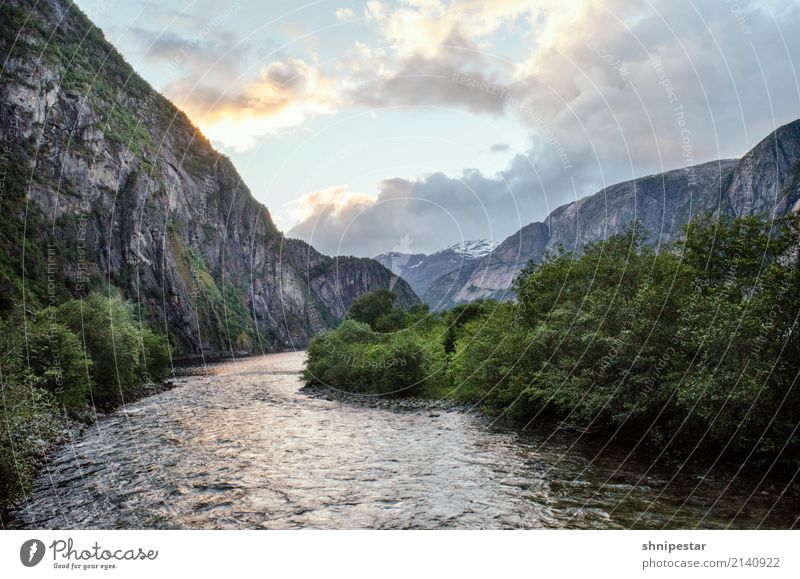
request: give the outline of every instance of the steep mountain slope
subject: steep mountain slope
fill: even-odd
[[[728,188],[726,198],[728,204],[725,209],[730,213],[736,215],[763,214],[780,214],[800,210],[800,192],[798,180],[800,176],[800,119],[781,127],[759,143],[739,161]]]
[[[620,232],[631,222],[638,219],[651,233],[650,243],[661,244],[672,241],[679,235],[681,226],[700,214],[723,212],[731,215],[780,214],[800,209],[800,120],[777,129],[739,160],[721,160],[620,183],[606,188],[593,195],[557,208],[544,221],[529,224],[505,240],[490,254],[457,272],[447,272],[431,282],[423,297],[425,302],[437,308],[446,308],[458,303],[483,298],[505,299],[511,297],[510,287],[515,276],[530,260],[537,261],[548,251],[562,246],[566,249],[579,249],[588,242],[601,240]]]
[[[84,15],[69,0],[13,1],[0,6],[0,126],[1,152],[0,307],[39,308],[94,289],[118,288],[125,296],[136,301],[143,316],[168,331],[177,351],[189,355],[257,351],[304,345],[312,335],[343,317],[354,298],[366,291],[391,285],[404,305],[418,301],[411,288],[374,260],[325,257],[302,241],[286,239],[275,227],[266,208],[255,201],[228,158],[217,152],[178,109],[140,78]]]
[[[499,244],[494,241],[482,239],[463,241],[431,254],[410,254],[395,252],[378,255],[374,259],[408,282],[414,291],[427,303],[436,309],[438,303],[427,300],[425,295],[434,281],[446,275],[458,276],[460,271],[472,271],[473,264],[478,260],[491,253]]]

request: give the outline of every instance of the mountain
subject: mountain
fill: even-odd
[[[186,355],[262,351],[305,345],[312,335],[342,319],[352,301],[365,291],[391,286],[403,305],[419,301],[410,287],[373,259],[326,257],[302,241],[287,238],[275,227],[267,209],[254,199],[229,159],[215,150],[186,116],[140,78],[81,11],[68,0],[13,1],[0,5],[0,141],[0,209],[0,306],[5,312],[19,305],[28,310],[55,304],[90,290],[116,289],[135,302],[143,317],[167,332],[177,352]]]
[[[460,257],[477,259],[489,254],[498,246],[500,242],[492,240],[482,239],[480,240],[473,240],[463,241],[450,246],[442,251],[447,252],[452,252]]]
[[[503,241],[494,251],[455,270],[442,271],[440,277],[428,281],[425,292],[420,294],[425,302],[443,309],[458,303],[484,298],[506,299],[512,297],[510,286],[518,272],[530,261],[539,261],[546,252],[562,246],[568,250],[578,250],[589,242],[599,241],[622,231],[631,221],[638,220],[650,231],[650,243],[658,245],[675,240],[684,224],[692,218],[709,213],[723,213],[737,216],[763,214],[779,215],[800,210],[800,119],[779,128],[759,143],[741,159],[715,161],[616,184],[575,202],[558,207],[542,222],[531,223]]]
[[[429,288],[433,282],[444,275],[451,274],[457,275],[461,271],[467,269],[471,270],[471,266],[478,260],[490,254],[497,246],[498,242],[486,239],[462,241],[429,255],[420,253],[414,254],[398,252],[394,252],[378,255],[374,259],[408,282],[414,291],[427,303],[434,309],[439,309],[440,304],[436,300],[437,293],[427,296]]]

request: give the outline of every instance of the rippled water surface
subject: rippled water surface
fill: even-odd
[[[530,528],[793,527],[798,513],[797,489],[785,484],[731,480],[731,474],[710,477],[699,467],[674,476],[676,469],[648,469],[648,463],[626,461],[624,452],[573,446],[574,439],[553,439],[542,433],[517,433],[492,429],[484,419],[461,411],[380,409],[311,398],[299,392],[303,353],[286,353],[215,365],[207,375],[181,378],[177,388],[130,405],[93,426],[58,452],[15,517],[18,526],[53,528]]]

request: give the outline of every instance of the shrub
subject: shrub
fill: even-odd
[[[164,336],[155,333],[147,327],[140,330],[141,346],[141,380],[144,382],[160,382],[168,377],[171,367],[171,357],[168,342]]]
[[[122,403],[132,390],[144,380],[161,380],[169,369],[169,354],[165,340],[139,324],[134,315],[132,305],[117,296],[106,297],[95,293],[82,300],[69,301],[58,308],[58,318],[82,339],[87,352],[92,359],[91,374],[93,384],[92,397],[93,403],[100,408],[112,408]]]
[[[362,392],[447,396],[477,405],[496,416],[525,423],[547,417],[581,428],[629,436],[633,439],[663,445],[669,440],[673,450],[687,448],[734,455],[780,458],[783,465],[799,465],[800,442],[796,431],[800,414],[798,317],[800,309],[800,216],[794,214],[778,219],[711,217],[700,219],[685,228],[683,238],[671,248],[655,249],[643,243],[648,234],[636,222],[621,234],[584,247],[581,253],[558,251],[525,268],[515,282],[516,304],[476,303],[457,306],[443,315],[395,311],[387,294],[374,294],[355,305],[357,318],[370,324],[345,325],[311,346],[307,365],[329,385]]]
[[[95,293],[82,300],[69,301],[58,308],[59,317],[72,331],[82,338],[85,347],[93,361],[91,376],[94,384],[92,395],[93,404],[101,408],[110,408],[122,403],[128,390],[139,383],[140,355],[141,350],[133,315],[132,307],[118,296],[108,297]]]
[[[0,323],[0,418],[0,503],[14,496],[30,491],[36,471],[36,466],[57,436],[61,425],[56,401],[50,393],[32,384],[26,366],[24,349],[25,343],[20,330],[22,326],[21,320],[13,319]]]
[[[88,357],[76,335],[56,319],[57,311],[53,308],[47,308],[35,316],[34,320],[25,328],[25,363],[20,373],[26,375],[31,385],[51,393],[60,406],[71,412],[85,407],[91,386],[92,361]]]

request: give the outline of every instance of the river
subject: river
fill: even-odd
[[[373,408],[309,397],[299,391],[303,353],[283,353],[208,366],[204,374],[178,378],[176,388],[129,405],[91,426],[80,436],[61,447],[38,478],[35,489],[15,513],[16,526],[34,528],[213,528],[218,529],[383,528],[790,528],[798,523],[798,491],[783,483],[735,478],[731,473],[710,475],[704,468],[657,468],[645,461],[627,459],[624,451],[577,443],[573,437],[497,429],[477,414],[455,410]]]

